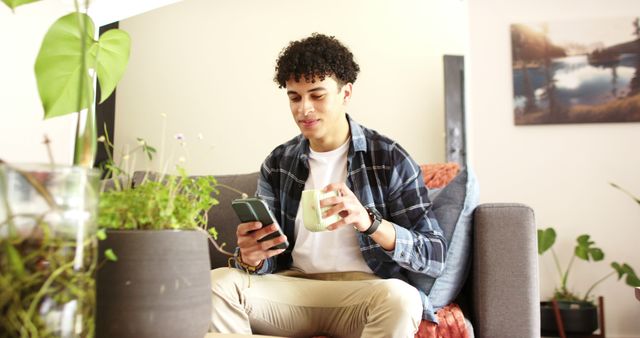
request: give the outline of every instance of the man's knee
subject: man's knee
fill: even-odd
[[[376,291],[381,305],[386,307],[396,313],[403,316],[410,315],[414,320],[419,322],[421,320],[422,312],[422,304],[421,297],[417,289],[410,285],[398,279],[388,279],[379,284]]]
[[[225,290],[234,289],[241,286],[243,276],[242,271],[234,268],[223,267],[211,270],[210,274],[211,278],[211,285],[213,290],[220,289]]]

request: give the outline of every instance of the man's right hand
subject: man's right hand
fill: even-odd
[[[284,243],[287,239],[285,235],[282,235],[273,239],[260,242],[257,241],[272,233],[277,231],[278,227],[276,223],[263,227],[261,222],[248,222],[239,224],[236,233],[242,261],[246,264],[253,266],[259,266],[263,260],[281,253],[284,252],[284,249],[270,250],[270,248],[281,243]]]

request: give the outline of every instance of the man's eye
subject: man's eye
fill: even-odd
[[[320,100],[324,98],[326,96],[324,95],[316,95],[318,96],[313,96],[311,97],[315,100]]]
[[[298,102],[300,101],[300,97],[289,97],[290,101],[293,102]]]

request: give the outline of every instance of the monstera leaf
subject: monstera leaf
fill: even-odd
[[[632,267],[625,263],[621,264],[617,262],[613,262],[611,265],[616,271],[618,275],[618,279],[620,279],[626,275],[625,281],[628,285],[636,287],[640,287],[640,277],[639,279]]]
[[[604,257],[604,253],[600,248],[594,247],[595,242],[590,240],[590,236],[585,234],[578,237],[577,240],[578,243],[575,248],[575,255],[580,258],[587,261],[591,260],[596,261],[601,261]]]

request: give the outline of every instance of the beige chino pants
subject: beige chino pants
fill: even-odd
[[[421,321],[422,307],[420,296],[417,290],[408,284],[397,279],[380,279],[374,275],[358,272],[319,274],[306,275],[293,271],[276,274],[249,276],[246,272],[231,268],[220,268],[211,271],[213,308],[211,322],[213,332],[228,333],[251,333],[291,337],[310,337],[316,335],[327,335],[333,337],[399,337],[406,338],[413,337]]]

